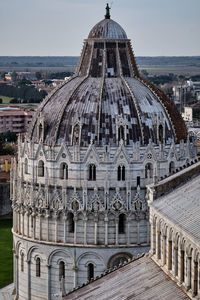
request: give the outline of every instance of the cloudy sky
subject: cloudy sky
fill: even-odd
[[[80,55],[83,39],[86,38],[91,28],[104,17],[106,1],[100,0],[0,0],[0,55],[45,56],[63,56],[68,55],[75,56]],[[112,6],[111,14],[112,18],[120,24],[125,30],[128,36],[132,41],[134,51],[137,56],[163,56],[200,55],[200,38],[199,34],[200,26],[200,0],[110,0],[109,2]]]

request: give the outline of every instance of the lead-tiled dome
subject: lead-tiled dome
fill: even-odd
[[[121,26],[116,22],[111,19],[104,19],[95,25],[90,32],[88,36],[88,38],[103,39],[127,39],[127,36],[125,32]]]
[[[68,145],[72,145],[77,144],[81,146],[87,147],[92,140],[95,145],[106,145],[117,146],[122,139],[125,145],[131,145],[135,142],[140,141],[142,145],[147,145],[150,139],[156,144],[163,142],[170,144],[173,138],[177,143],[181,140],[186,140],[187,134],[186,128],[181,116],[172,102],[157,88],[150,83],[141,78],[138,71],[130,42],[127,38],[126,34],[122,27],[111,19],[108,12],[105,19],[97,24],[91,31],[87,40],[85,40],[83,50],[74,76],[62,86],[52,92],[43,102],[38,109],[29,131],[28,139],[38,143],[41,138],[45,144],[54,145],[64,142]]]

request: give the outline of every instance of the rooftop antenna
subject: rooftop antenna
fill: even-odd
[[[110,8],[108,3],[107,2],[106,8],[106,12],[105,19],[110,19],[110,9],[112,8]]]

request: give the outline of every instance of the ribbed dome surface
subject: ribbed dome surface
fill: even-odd
[[[147,145],[150,139],[156,144],[163,142],[170,144],[173,138],[176,142],[187,139],[187,131],[183,120],[175,106],[158,88],[142,79],[139,74],[135,61],[130,42],[121,26],[109,19],[105,19],[96,25],[91,31],[89,35],[89,39],[85,40],[83,49],[75,75],[67,82],[62,86],[53,91],[40,105],[30,127],[28,135],[28,139],[38,143],[42,137],[44,143],[51,145],[60,144],[64,142],[68,145],[78,144],[87,148],[91,141],[97,145],[101,146],[105,145],[118,146],[122,138],[125,145],[131,145],[135,142],[140,141],[142,145]],[[100,38],[99,42],[96,38]]]
[[[103,20],[96,24],[92,29],[89,34],[88,38],[103,39],[127,39],[127,36],[125,32],[121,26],[116,22],[111,19],[103,19]]]

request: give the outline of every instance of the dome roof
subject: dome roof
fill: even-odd
[[[141,78],[138,71],[132,49],[131,44],[121,26],[111,20],[108,13],[106,19],[97,24],[91,31],[89,35],[89,39],[85,40],[81,56],[74,76],[61,86],[54,90],[44,100],[39,107],[34,117],[27,136],[28,140],[38,142],[42,139],[45,144],[54,145],[64,143],[68,145],[78,144],[81,146],[87,147],[92,140],[95,145],[101,146],[106,145],[117,146],[122,139],[125,145],[131,145],[135,142],[140,141],[142,145],[147,145],[150,138],[155,145],[163,142],[170,144],[173,138],[176,142],[187,139],[187,132],[186,127],[182,118],[175,106],[157,87]]]
[[[103,39],[127,39],[127,37],[126,33],[120,25],[116,22],[111,19],[104,19],[98,23],[93,27],[88,36],[88,38]]]

